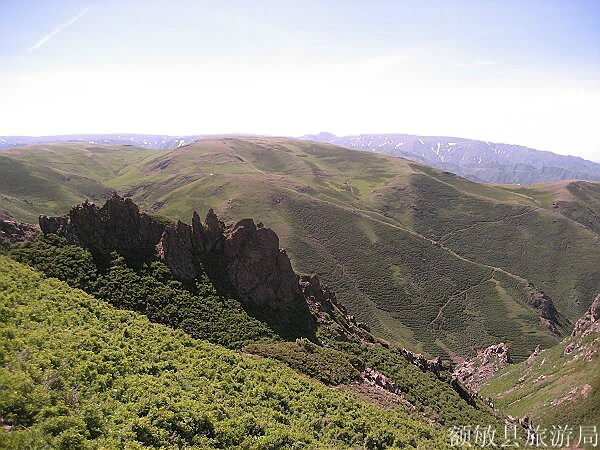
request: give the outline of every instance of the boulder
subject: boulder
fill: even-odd
[[[467,359],[461,364],[456,367],[453,373],[453,377],[458,381],[474,392],[478,392],[482,384],[489,380],[497,371],[505,367],[513,362],[510,356],[508,345],[504,343],[500,343],[477,351],[477,356]]]

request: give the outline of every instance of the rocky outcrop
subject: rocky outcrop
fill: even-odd
[[[0,219],[0,246],[7,248],[17,242],[29,240],[33,237],[38,230],[36,226],[16,221],[11,218]]]
[[[285,251],[279,248],[279,238],[273,230],[256,225],[252,219],[244,219],[225,229],[221,237],[222,241],[217,244],[218,252],[226,269],[229,280],[241,297],[262,309],[267,304],[277,301],[289,303],[299,296],[299,278],[292,268],[290,260]],[[207,228],[207,238],[212,239],[210,233],[212,229],[210,223],[211,217],[210,212],[206,222]]]
[[[453,375],[454,378],[473,392],[478,392],[480,387],[493,376],[495,372],[513,363],[509,353],[509,347],[504,343],[493,345],[482,350],[478,350],[476,356],[466,360],[455,368]]]
[[[379,389],[393,395],[399,403],[411,408],[415,408],[412,404],[406,400],[400,388],[390,379],[382,373],[367,367],[366,367],[361,374],[362,383],[376,389]]]
[[[584,315],[576,322],[573,330],[571,336],[574,337],[581,336],[585,336],[592,332],[596,332],[600,333],[600,294],[598,294],[590,307]]]
[[[293,271],[290,260],[285,251],[279,248],[279,239],[274,231],[248,218],[226,226],[210,209],[204,222],[194,213],[191,226],[180,221],[175,223],[141,212],[133,201],[113,194],[101,208],[88,201],[73,208],[67,216],[59,217],[40,216],[40,227],[44,233],[53,233],[63,236],[71,243],[83,245],[95,253],[107,255],[114,250],[125,257],[140,261],[158,257],[167,265],[175,277],[183,282],[190,283],[203,271],[202,266],[208,262],[223,279],[222,284],[236,296],[259,317],[265,320],[276,319],[274,325],[283,333],[290,331],[292,335],[309,335],[314,328],[314,320],[300,289],[299,276]]]
[[[188,225],[180,221],[175,224],[166,227],[156,247],[157,256],[168,266],[175,277],[182,280],[191,281],[197,276],[199,272],[194,247],[192,243],[192,228]]]
[[[71,209],[67,216],[54,217],[40,216],[39,223],[43,233],[53,233],[63,236],[71,243],[82,245],[94,252],[105,253],[116,251],[127,257],[145,258],[154,255],[156,246],[159,242],[166,227],[165,223],[145,213],[140,213],[138,206],[130,199],[124,199],[114,193],[101,208],[88,201]]]
[[[301,275],[299,284],[302,295],[305,298],[311,312],[316,319],[318,323],[324,326],[338,339],[344,341],[351,341],[357,339],[368,344],[375,344],[376,340],[371,333],[367,325],[357,321],[354,315],[349,315],[346,309],[337,299],[335,293],[330,291],[327,287],[321,284],[318,275]]]
[[[442,372],[440,371],[447,369],[443,364],[442,360],[440,357],[430,360],[426,358],[421,354],[417,353],[404,349],[398,349],[399,352],[404,355],[407,360],[418,367],[423,371],[431,371],[438,375]]]
[[[529,282],[528,282],[526,286],[529,304],[539,312],[541,324],[552,333],[559,336],[566,334],[564,329],[570,327],[570,322],[565,318],[561,316],[554,305],[552,300],[546,293]]]

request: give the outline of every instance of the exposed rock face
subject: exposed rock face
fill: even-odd
[[[357,337],[363,342],[369,344],[373,344],[377,341],[371,334],[368,325],[356,321],[355,315],[348,315],[346,308],[337,300],[334,292],[331,292],[327,287],[322,285],[318,276],[314,274],[301,276],[299,283],[302,295],[306,300],[312,314],[320,324],[326,325],[329,330],[334,333],[337,338],[344,341],[349,341]],[[333,321],[334,314],[338,320]]]
[[[596,332],[600,333],[600,294],[598,294],[590,307],[583,317],[578,320],[575,325],[571,335],[572,337],[581,336],[585,336],[592,332]]]
[[[222,256],[230,281],[240,296],[261,308],[267,304],[278,300],[288,302],[292,302],[299,293],[299,278],[293,270],[289,258],[284,250],[279,249],[279,238],[273,230],[256,226],[252,219],[243,219],[232,226],[226,228],[222,236]],[[208,243],[212,238],[211,213],[206,220]]]
[[[0,246],[7,248],[16,242],[24,241],[32,238],[38,230],[36,226],[20,222],[10,219],[0,219]]]
[[[80,240],[86,247],[96,251],[115,250],[126,256],[135,256],[139,255],[146,256],[154,254],[156,246],[160,240],[166,227],[163,223],[145,213],[140,213],[136,204],[130,199],[125,199],[113,194],[102,208],[96,207],[93,203],[87,202],[72,209],[69,215],[71,223],[75,229]]]
[[[67,216],[59,217],[40,216],[40,227],[44,233],[54,233],[65,237],[69,242],[82,245],[94,252],[105,254],[116,251],[126,257],[141,259],[158,257],[169,267],[174,276],[184,282],[192,282],[202,271],[202,264],[208,260],[224,274],[227,287],[232,289],[239,299],[264,319],[276,318],[278,324],[289,328],[295,334],[307,335],[306,330],[314,328],[314,320],[300,290],[299,277],[293,270],[287,253],[279,248],[279,239],[274,231],[256,224],[249,218],[227,226],[210,209],[205,221],[201,222],[198,214],[194,213],[191,226],[182,222],[169,223],[142,212],[133,201],[113,194],[101,208],[88,201],[73,208]]]
[[[441,358],[439,357],[432,360],[427,359],[421,354],[417,353],[404,349],[398,350],[403,354],[408,361],[414,364],[419,367],[423,371],[431,371],[439,375],[441,371],[445,369]]]
[[[209,210],[205,220],[203,228],[194,228],[194,233],[198,232],[202,233],[198,236],[199,242],[202,242],[202,248],[207,251],[212,251],[222,242],[225,226],[224,222],[220,221],[214,212],[212,208]]]
[[[494,373],[512,363],[509,352],[508,346],[504,343],[500,343],[478,351],[476,357],[465,360],[462,364],[456,367],[453,374],[454,378],[474,392],[478,392],[481,385],[491,378]]]
[[[72,225],[69,216],[53,216],[39,215],[39,225],[44,234],[56,234],[66,238],[68,242],[75,244],[80,244],[76,231]]]
[[[397,398],[399,403],[409,407],[414,408],[412,404],[406,400],[400,388],[391,380],[383,374],[370,368],[366,367],[361,374],[362,383],[387,392],[393,395]]]
[[[570,322],[559,314],[550,297],[543,291],[532,284],[528,282],[527,287],[529,304],[539,311],[541,323],[551,332],[557,335],[562,335],[560,328],[569,326]]]
[[[130,199],[124,199],[114,193],[101,208],[88,201],[71,209],[67,216],[57,217],[40,216],[40,227],[44,233],[54,233],[63,236],[71,243],[81,244],[93,251],[105,253],[115,250],[127,257],[147,257],[155,253],[155,249],[167,225],[144,213],[140,213],[136,204]]]
[[[175,277],[179,279],[189,281],[195,278],[198,274],[198,266],[192,243],[192,228],[188,225],[180,221],[175,225],[168,226],[164,231],[159,242],[156,246],[157,256],[168,266]]]

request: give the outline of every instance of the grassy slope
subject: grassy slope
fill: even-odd
[[[507,339],[517,357],[527,355],[539,341],[546,346],[558,341],[538,325],[536,313],[527,306],[522,282],[495,267],[528,279],[548,292],[561,312],[574,319],[580,316],[600,284],[598,235],[541,203],[539,199],[553,196],[542,190],[537,197],[502,186],[484,186],[407,161],[310,142],[265,138],[206,140],[171,152],[147,152],[144,160],[130,147],[124,165],[122,153],[112,169],[97,176],[100,182],[132,197],[146,207],[189,222],[193,210],[202,212],[211,207],[228,220],[254,216],[277,231],[299,271],[317,271],[339,294],[340,299],[379,335],[432,354],[465,353],[476,347]],[[8,157],[24,160],[23,154]],[[431,242],[440,240],[445,248]]]
[[[151,323],[144,316],[116,310],[84,293],[56,280],[49,279],[0,255],[0,314],[2,326],[0,335],[0,413],[4,424],[13,426],[11,433],[0,432],[0,447],[9,449],[36,448],[84,449],[89,448],[184,448],[195,449],[224,448],[265,449],[304,448],[340,449],[353,448],[445,448],[445,432],[412,418],[402,409],[384,411],[361,402],[352,395],[328,389],[273,361],[245,356],[205,342],[193,340],[182,332]]]
[[[560,424],[595,424],[600,422],[600,360],[598,353],[600,346],[598,333],[592,333],[583,338],[569,338],[550,349],[544,350],[530,364],[526,361],[510,366],[499,372],[481,389],[480,394],[492,398],[495,404],[508,414],[515,416],[529,415],[535,423],[549,426]],[[565,355],[565,349],[570,343],[577,346],[573,352]],[[591,349],[595,349],[596,353],[590,361],[586,356]]]
[[[12,149],[4,151],[0,156],[0,206],[10,212],[16,219],[35,223],[39,214],[62,213],[85,198],[101,200],[111,188],[103,182],[115,176],[126,167],[152,155],[148,150],[127,146],[101,147],[82,144],[53,144],[49,145]]]

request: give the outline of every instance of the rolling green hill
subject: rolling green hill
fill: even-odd
[[[6,209],[17,219],[37,223],[37,215],[59,213],[66,211],[83,198],[98,200],[111,188],[103,182],[115,176],[126,166],[141,161],[149,156],[148,150],[129,146],[102,147],[77,144],[62,144],[12,149],[0,156],[0,208]]]
[[[473,349],[502,341],[509,342],[515,359],[525,358],[538,343],[547,348],[571,330],[568,321],[579,318],[600,286],[600,251],[598,229],[598,184],[583,182],[525,187],[482,185],[402,159],[349,150],[332,145],[280,138],[224,138],[200,141],[172,151],[153,151],[127,147],[101,147],[82,144],[40,146],[7,150],[0,157],[0,169],[13,173],[9,165],[20,167],[22,174],[0,188],[0,206],[18,218],[33,221],[38,213],[64,212],[83,197],[102,198],[110,188],[130,197],[149,210],[186,221],[195,209],[202,213],[212,206],[225,220],[256,216],[278,233],[297,270],[318,272],[359,320],[368,323],[375,334],[431,355],[455,356],[471,353]],[[549,296],[559,313],[553,332],[543,325],[539,312],[533,305],[540,289]]]

